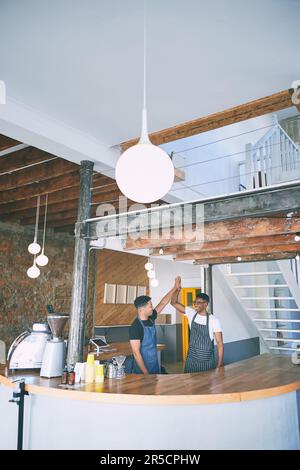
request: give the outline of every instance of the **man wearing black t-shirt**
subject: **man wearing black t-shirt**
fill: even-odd
[[[134,304],[137,310],[137,316],[130,327],[129,332],[129,337],[134,359],[133,373],[152,374],[160,373],[160,371],[157,354],[157,343],[155,321],[158,315],[170,301],[172,296],[179,286],[179,278],[176,278],[174,286],[162,299],[154,309],[151,301],[151,297],[147,296],[140,296],[135,299]]]

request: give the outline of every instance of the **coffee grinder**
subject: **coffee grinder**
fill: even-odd
[[[61,376],[64,368],[66,353],[66,349],[64,340],[62,336],[62,332],[65,325],[69,317],[68,315],[55,313],[50,313],[47,317],[48,322],[52,333],[52,338],[47,341],[43,356],[42,365],[40,373],[40,376],[49,378]]]

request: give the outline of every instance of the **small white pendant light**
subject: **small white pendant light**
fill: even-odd
[[[161,199],[170,189],[174,182],[174,167],[171,159],[168,154],[159,147],[152,144],[149,138],[147,127],[146,88],[146,23],[145,4],[144,7],[144,75],[143,98],[142,123],[142,130],[140,139],[138,143],[127,150],[122,154],[117,162],[115,176],[119,188],[125,196],[134,201],[141,203],[150,203]]]
[[[27,270],[27,273],[28,277],[33,278],[33,279],[38,277],[40,274],[40,270],[36,265],[36,260],[34,256],[34,261],[32,266]]]
[[[150,283],[151,287],[157,287],[159,285],[159,281],[155,278],[153,279],[151,279]]]
[[[35,255],[39,253],[41,249],[40,245],[37,242],[38,226],[39,216],[40,200],[40,196],[38,196],[37,200],[36,219],[35,228],[34,241],[28,246],[28,250],[31,254]]]
[[[46,195],[45,210],[44,221],[43,240],[42,251],[40,255],[36,258],[36,261],[37,265],[42,266],[46,266],[48,263],[48,257],[44,254],[45,240],[46,226],[47,210],[48,198],[48,194]]]
[[[149,270],[147,273],[148,278],[152,279],[155,278],[155,271],[153,270]]]
[[[150,261],[145,264],[145,268],[148,272],[149,271],[153,269],[153,265]]]

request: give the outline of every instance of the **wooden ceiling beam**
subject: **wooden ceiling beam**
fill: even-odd
[[[63,159],[57,158],[58,159],[47,161],[41,164],[27,167],[20,171],[13,172],[12,174],[6,174],[0,175],[0,191],[9,191],[17,188],[19,189],[23,186],[50,180],[57,177],[80,171],[78,165]]]
[[[277,235],[269,234],[265,236],[245,238],[222,240],[203,243],[203,245],[197,244],[181,245],[177,245],[169,247],[164,247],[164,255],[179,255],[189,251],[199,251],[204,255],[206,251],[212,252],[216,250],[234,249],[237,251],[250,245],[253,247],[263,247],[267,244],[272,244],[276,245],[281,244],[289,244],[294,242],[294,234]],[[151,256],[161,256],[158,248],[151,251]],[[300,243],[299,248],[300,250]]]
[[[295,253],[300,250],[300,242],[293,242],[295,243],[280,244],[276,245],[254,246],[241,247],[237,250],[236,248],[232,249],[217,250],[207,251],[188,251],[175,255],[175,260],[201,260],[202,258],[207,260],[220,257],[225,258],[229,258],[241,256],[260,255],[275,253],[277,254],[283,252],[291,252]]]
[[[78,210],[78,202],[79,194],[77,194],[77,199],[65,200],[62,198],[60,202],[55,203],[51,203],[52,194],[50,196],[48,202],[48,207],[47,211],[48,215],[67,211]],[[35,200],[35,204],[32,208],[28,208],[10,213],[5,214],[1,216],[1,221],[13,221],[22,220],[22,223],[26,223],[26,219],[31,219],[35,217],[36,211],[36,198]],[[118,199],[121,194],[119,190],[117,191],[113,191],[103,192],[92,197],[92,204],[96,209],[100,204],[109,203],[113,204],[118,201]],[[41,207],[41,218],[44,211],[44,203]]]
[[[295,253],[291,252],[282,252],[280,253],[276,253],[266,254],[243,256],[241,262],[249,262],[267,261],[285,259],[290,259],[296,256],[296,251]],[[225,257],[220,256],[220,257],[208,259],[203,258],[198,260],[195,260],[193,264],[198,265],[205,265],[209,264],[213,265],[224,264],[239,263],[240,261],[237,260],[237,256],[233,257]]]
[[[19,145],[21,142],[6,136],[2,134],[0,134],[0,152],[12,147]]]
[[[51,194],[51,198],[49,195],[49,203],[55,203],[66,200],[78,199],[79,195],[79,172],[78,169],[73,173],[52,178],[40,183],[36,183],[0,193],[0,214],[10,213],[27,208],[36,207],[36,197],[39,195]],[[112,179],[100,174],[95,174],[93,177],[93,185],[102,186],[102,192],[106,184],[110,183]],[[46,202],[41,200],[41,206]]]
[[[153,144],[159,145],[185,138],[215,129],[256,117],[294,106],[291,97],[293,90],[288,89],[265,97],[242,104],[207,116],[190,121],[150,134],[150,139]],[[122,152],[138,142],[138,139],[133,139],[120,144]]]
[[[40,196],[53,193],[62,189],[63,188],[68,188],[76,186],[79,186],[79,173],[77,169],[75,172],[65,175],[52,178],[47,180],[40,183],[33,183],[16,189],[12,189],[7,191],[2,191],[0,194],[0,204],[5,204],[5,203],[18,201],[24,199]]]
[[[1,157],[0,162],[0,175],[5,173],[14,172],[30,165],[35,165],[49,160],[59,158],[54,155],[33,147],[27,147],[17,151]]]
[[[244,218],[237,220],[226,220],[218,222],[209,222],[204,224],[204,239],[205,243],[239,239],[244,238],[249,240],[253,237],[264,237],[270,235],[276,235],[300,232],[300,219],[294,217],[290,218],[286,218],[285,214],[278,214],[277,217],[264,217]],[[174,228],[170,228],[170,236],[164,236],[162,231],[159,232],[160,239],[152,239],[150,234],[146,232],[141,233],[140,237],[136,240],[129,237],[126,240],[125,249],[130,250],[147,248],[158,249],[162,248],[197,243],[195,230],[191,231],[185,231],[181,239],[175,238]],[[203,235],[200,233],[199,238]]]

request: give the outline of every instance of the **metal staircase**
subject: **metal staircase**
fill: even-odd
[[[261,341],[261,348],[265,351],[282,354],[290,354],[297,349],[297,345],[300,344],[300,314],[299,259],[295,260],[271,261],[232,264],[221,268],[225,278],[238,299],[243,310],[256,327]]]

